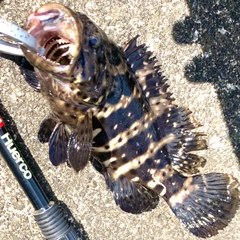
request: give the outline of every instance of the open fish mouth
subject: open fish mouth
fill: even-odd
[[[76,20],[76,14],[66,7],[58,4],[46,4],[33,13],[28,16],[27,22],[24,28],[26,30],[35,37],[41,47],[45,48],[45,52],[43,56],[41,56],[23,47],[23,51],[26,57],[30,63],[34,66],[42,69],[48,71],[59,73],[71,74],[72,71],[80,51],[80,35],[82,31],[82,26],[81,22]]]
[[[67,65],[71,64],[73,58],[71,54],[70,49],[72,45],[73,44],[66,39],[59,38],[58,36],[53,36],[44,46],[44,47],[46,50],[45,56],[47,60],[49,60],[61,65]]]

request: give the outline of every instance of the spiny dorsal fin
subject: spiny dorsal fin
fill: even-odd
[[[136,78],[142,89],[143,93],[146,97],[155,115],[160,116],[174,99],[170,98],[171,93],[167,92],[168,85],[165,78],[160,71],[160,66],[156,65],[157,61],[155,57],[152,57],[152,52],[147,51],[146,47],[144,44],[137,46],[136,43],[138,36],[129,41],[122,47],[124,52],[124,56],[126,57],[128,65],[129,65],[131,70],[134,74]]]
[[[166,82],[167,79],[163,76],[159,65],[156,65],[157,61],[155,57],[152,56],[152,52],[147,51],[146,47],[144,44],[137,46],[137,38],[140,36],[137,36],[125,44],[122,48],[126,59],[131,71],[135,77],[150,105],[154,113],[157,117],[157,127],[163,138],[169,134],[174,134],[175,140],[166,145],[169,154],[169,158],[174,169],[185,175],[194,174],[198,173],[198,168],[204,166],[206,161],[204,158],[191,153],[191,151],[206,149],[207,147],[206,141],[202,137],[204,134],[197,132],[192,132],[193,129],[200,126],[200,125],[193,117],[191,113],[188,109],[180,108],[173,103],[174,99],[171,97],[171,93],[167,91],[169,86]]]
[[[168,150],[170,160],[173,168],[184,175],[192,175],[198,173],[199,171],[198,169],[205,166],[206,162],[205,158],[204,158],[190,152],[194,151],[207,149],[207,145],[206,141],[202,138],[206,134],[199,132],[191,131],[200,125],[193,117],[191,113],[188,109],[181,108],[173,105],[172,107],[166,109],[164,113],[158,118],[158,125],[164,135],[167,135],[172,133],[175,135],[175,139],[166,146]],[[167,125],[164,129],[160,126],[164,126]]]

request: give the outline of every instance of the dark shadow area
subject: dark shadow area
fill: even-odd
[[[34,176],[36,177],[37,181],[42,189],[49,200],[49,201],[53,201],[57,203],[58,207],[59,207],[64,215],[67,219],[71,219],[71,224],[76,230],[80,239],[84,239],[85,240],[89,239],[88,236],[81,223],[77,222],[77,221],[73,216],[71,212],[65,203],[61,201],[59,201],[52,190],[43,173],[36,162],[31,153],[25,144],[19,133],[15,123],[2,103],[0,98],[0,115],[3,119],[5,123],[6,128],[12,137],[17,147],[24,158]]]
[[[19,67],[22,61],[22,57],[20,56],[11,55],[0,52],[0,57],[3,58],[10,60],[14,62],[15,62]]]
[[[221,105],[222,109],[228,128],[233,147],[236,155],[240,162],[240,80],[239,82],[240,74],[240,6],[239,1],[231,0],[212,0],[208,1],[186,0],[190,10],[190,16],[186,17],[183,21],[176,23],[173,29],[173,36],[176,42],[180,44],[191,44],[196,43],[201,44],[204,53],[194,58],[191,63],[185,67],[185,75],[188,80],[195,83],[208,82],[212,83],[216,89]]]

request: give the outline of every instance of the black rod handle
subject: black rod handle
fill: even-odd
[[[0,151],[4,159],[17,180],[32,204],[36,211],[34,215],[35,219],[43,234],[47,240],[73,240],[86,239],[84,238],[79,238],[77,233],[75,229],[69,223],[67,219],[63,215],[63,214],[54,202],[50,202],[46,196],[41,188],[32,172],[28,166],[25,160],[17,148],[12,138],[6,128],[5,128],[3,120],[0,115]]]
[[[14,142],[11,136],[5,127],[3,120],[0,115],[0,151],[4,159],[17,180],[35,209],[38,210],[47,206],[49,202],[47,198],[27,164],[26,161],[19,151]]]

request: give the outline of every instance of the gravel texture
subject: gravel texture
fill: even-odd
[[[106,0],[57,1],[77,11],[82,11],[97,23],[113,39],[120,44],[137,34],[141,34],[140,43],[146,43],[155,54],[161,65],[165,76],[169,79],[170,88],[174,95],[177,104],[190,108],[196,117],[203,125],[200,130],[206,132],[209,149],[200,153],[209,160],[202,172],[224,172],[229,173],[240,179],[239,165],[240,153],[240,136],[239,78],[240,74],[239,59],[240,54],[239,43],[240,5],[235,1],[208,1],[160,0],[142,1],[132,0],[128,1]],[[48,159],[48,146],[40,144],[37,139],[37,132],[40,123],[49,111],[46,101],[29,87],[21,75],[17,63],[19,59],[3,55],[0,59],[0,113],[8,120],[7,124],[20,148],[29,158],[29,164],[34,170],[43,188],[51,200],[60,199],[59,203],[63,210],[76,227],[84,227],[84,233],[90,240],[110,239],[127,240],[149,240],[158,239],[173,240],[184,239],[193,240],[197,238],[192,235],[182,226],[162,199],[157,208],[152,211],[139,215],[131,215],[123,212],[115,205],[111,192],[107,190],[103,177],[89,165],[82,172],[77,175],[69,168],[64,165],[57,167],[52,166]],[[8,240],[38,240],[44,239],[34,220],[32,207],[2,158],[0,156],[0,238]],[[47,1],[12,0],[0,1],[0,17],[22,26],[28,14]],[[240,239],[240,211],[238,211],[232,222],[212,240],[228,239],[235,240]],[[32,162],[31,158],[35,159],[40,168]],[[71,213],[66,210],[66,206],[70,209]],[[24,146],[24,142],[28,146],[28,150]]]

